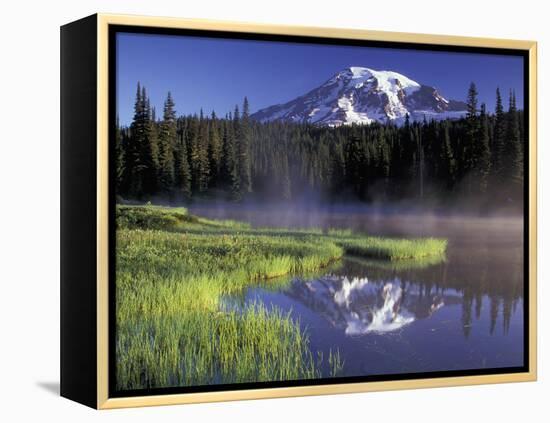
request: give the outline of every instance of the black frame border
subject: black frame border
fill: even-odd
[[[530,192],[530,125],[530,92],[529,87],[530,69],[529,50],[485,47],[473,47],[422,43],[319,37],[194,29],[155,27],[132,25],[108,24],[108,130],[109,134],[108,145],[108,225],[109,229],[108,240],[109,267],[108,272],[108,328],[108,398],[232,391],[259,389],[297,387],[422,379],[476,376],[521,373],[528,373],[530,368],[530,347],[529,343],[530,329],[529,315],[530,294],[529,290]],[[317,44],[343,46],[372,47],[395,49],[517,56],[523,58],[524,120],[524,178],[523,237],[524,249],[523,344],[523,366],[481,369],[453,370],[429,372],[405,373],[317,379],[192,386],[182,387],[151,388],[135,390],[116,390],[116,300],[115,296],[116,270],[116,241],[115,216],[116,194],[115,178],[112,178],[114,166],[114,137],[116,118],[116,37],[117,33],[127,33],[159,35],[197,37],[306,44]]]

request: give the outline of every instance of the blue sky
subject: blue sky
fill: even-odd
[[[241,105],[244,95],[248,96],[252,112],[265,107],[291,100],[322,84],[338,71],[350,66],[362,66],[380,70],[396,71],[422,84],[434,86],[448,99],[464,100],[470,82],[474,80],[478,89],[480,102],[486,102],[490,111],[494,109],[496,86],[500,87],[506,104],[509,90],[514,88],[520,108],[523,101],[523,60],[516,56],[420,51],[369,47],[339,46],[206,38],[199,37],[120,33],[117,36],[117,111],[122,125],[131,123],[137,81],[146,86],[152,104],[160,114],[168,90],[173,94],[178,115],[196,113],[202,108],[208,115],[213,109],[220,117],[232,110],[237,103]]]

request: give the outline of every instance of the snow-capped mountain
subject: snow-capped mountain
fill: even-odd
[[[337,126],[355,123],[368,124],[376,121],[382,123],[389,121],[399,124],[403,123],[408,113],[411,120],[459,118],[466,114],[466,105],[463,101],[447,100],[435,88],[420,84],[399,73],[391,71],[378,71],[363,67],[350,67],[339,72],[319,87],[289,102],[264,108],[253,114],[252,118],[262,122],[281,120],[295,122],[307,122],[324,126]]]

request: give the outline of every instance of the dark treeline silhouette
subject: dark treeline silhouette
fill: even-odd
[[[522,303],[524,295],[522,274],[523,270],[523,250],[519,247],[506,252],[506,262],[503,266],[502,257],[487,250],[473,249],[471,253],[456,254],[448,259],[421,269],[384,269],[370,264],[368,272],[369,281],[399,282],[405,297],[411,288],[418,293],[418,302],[430,294],[441,294],[447,290],[454,290],[461,295],[461,321],[465,338],[470,335],[473,321],[482,319],[482,312],[488,317],[489,325],[489,333],[493,334],[497,328],[497,320],[501,319],[501,330],[505,334],[509,331],[512,315]],[[351,274],[359,275],[364,274],[364,265],[360,262],[347,261],[343,276]],[[485,296],[489,306],[483,310],[482,303]],[[334,273],[341,274],[337,269]]]
[[[122,198],[140,200],[163,198],[176,202],[187,202],[196,198],[221,198],[236,201],[248,199],[267,200],[315,200],[328,202],[337,200],[384,201],[409,200],[413,202],[435,204],[475,198],[478,206],[522,205],[523,191],[524,124],[523,111],[516,108],[515,93],[510,92],[506,111],[500,93],[496,90],[496,107],[494,113],[489,113],[484,104],[478,105],[476,86],[471,84],[467,94],[468,114],[460,120],[409,122],[408,115],[403,125],[388,124],[353,125],[334,128],[287,122],[258,123],[250,118],[248,100],[221,119],[213,113],[177,117],[173,97],[168,93],[161,116],[151,107],[145,88],[138,83],[133,120],[129,127],[116,127],[116,164],[117,194]]]

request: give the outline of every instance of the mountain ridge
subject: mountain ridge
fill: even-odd
[[[252,118],[260,122],[283,121],[300,123],[306,122],[322,126],[337,126],[353,124],[369,124],[375,122],[383,123],[390,122],[402,124],[408,114],[411,121],[426,119],[435,119],[460,118],[466,114],[466,104],[461,101],[446,99],[433,87],[419,83],[397,72],[391,71],[379,71],[365,67],[351,66],[335,74],[323,84],[288,102],[267,107],[252,114]]]

